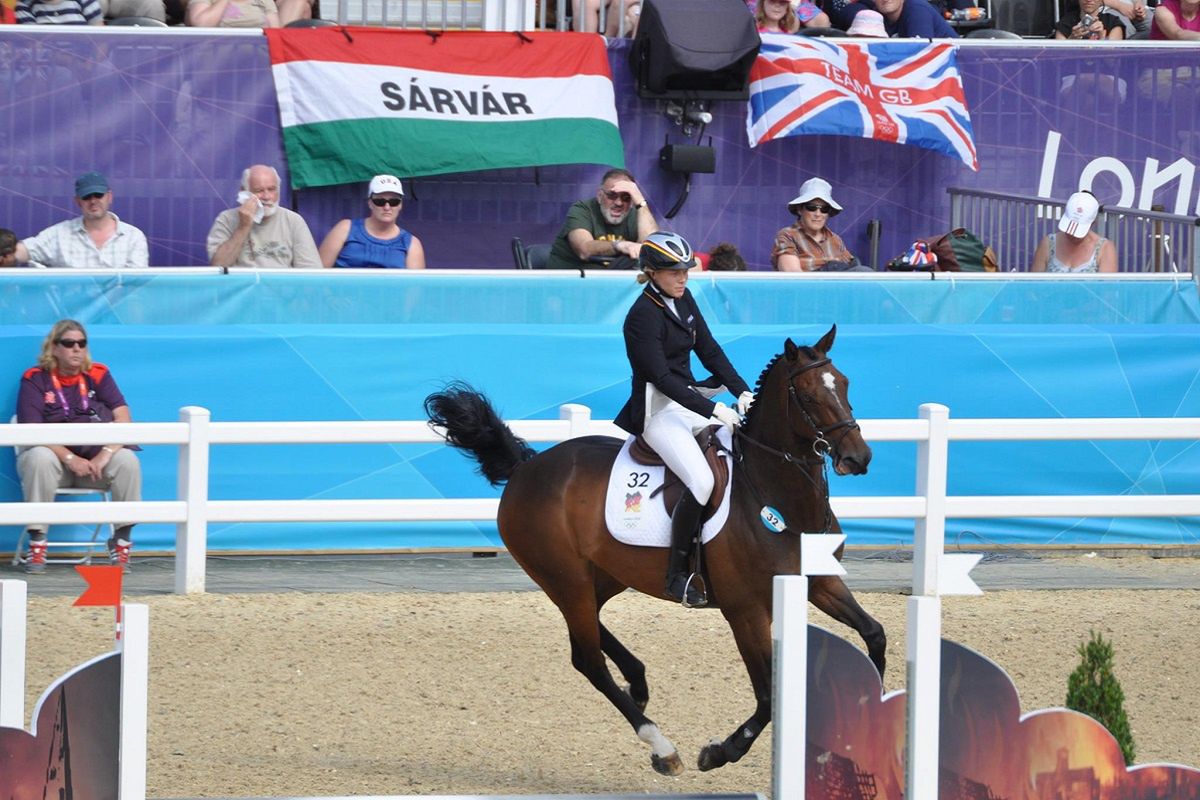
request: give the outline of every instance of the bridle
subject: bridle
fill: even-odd
[[[830,364],[831,360],[827,357],[793,369],[787,376],[789,396],[792,402],[785,407],[788,428],[795,433],[796,429],[792,422],[792,410],[793,404],[802,416],[805,424],[813,431],[812,450],[815,458],[795,456],[788,451],[775,449],[751,437],[740,428],[736,429],[737,437],[789,463],[810,466],[824,462],[825,456],[831,454],[851,430],[859,430],[859,425],[853,416],[838,421],[823,429],[816,422],[805,405],[805,401],[796,390],[794,379],[804,373]],[[841,430],[841,434],[832,444],[825,434],[832,434]]]
[[[804,373],[830,364],[831,360],[825,357],[793,369],[787,376],[789,394],[791,401],[785,407],[788,427],[794,434],[796,430],[792,423],[792,406],[798,409],[808,427],[813,431],[812,455],[795,455],[789,451],[775,448],[752,437],[739,427],[734,430],[734,463],[742,467],[748,485],[757,502],[761,502],[761,496],[744,466],[740,443],[747,443],[798,468],[805,477],[825,498],[825,515],[824,532],[828,532],[832,521],[832,513],[828,500],[829,495],[828,466],[825,456],[829,455],[851,430],[859,430],[859,425],[853,416],[838,421],[823,429],[818,425],[805,405],[804,399],[797,393],[794,383],[795,378]],[[820,485],[808,468],[821,465]],[[832,443],[825,436],[839,431],[841,435]]]

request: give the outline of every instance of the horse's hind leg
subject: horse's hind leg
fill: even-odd
[[[600,640],[602,650],[612,661],[629,685],[628,692],[640,711],[644,711],[648,703],[648,686],[646,681],[644,664],[635,656],[601,623],[600,628]]]
[[[860,606],[840,576],[809,576],[809,601],[824,613],[857,631],[866,645],[868,655],[882,679],[885,671],[887,638],[883,626]]]
[[[651,761],[654,769],[662,775],[677,775],[683,772],[682,761],[673,743],[662,734],[657,724],[644,715],[631,694],[622,690],[613,679],[601,648],[602,636],[598,614],[599,606],[591,587],[574,592],[563,592],[560,585],[553,593],[547,592],[563,614],[570,635],[572,665],[590,681],[629,722],[640,739],[651,747]],[[614,644],[617,640],[609,633],[608,637]]]

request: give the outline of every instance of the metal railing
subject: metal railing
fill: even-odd
[[[336,5],[331,1],[322,15],[344,25],[361,25],[428,30],[473,30],[506,31],[546,30],[596,32],[618,37],[633,36],[640,10],[640,0],[337,0]]]
[[[1001,271],[1027,271],[1040,240],[1054,231],[1066,201],[1039,197],[951,187],[947,189],[951,199],[951,228],[966,227],[994,249]],[[1200,217],[1180,215],[1115,206],[1102,206],[1095,227],[1097,233],[1111,240],[1116,248],[1118,267],[1121,272],[1148,273],[1196,273],[1200,255]]]

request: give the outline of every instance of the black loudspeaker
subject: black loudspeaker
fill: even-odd
[[[757,56],[760,40],[754,19],[743,0],[643,0],[638,30],[630,53],[631,65],[640,98],[652,99],[697,100],[744,100],[748,98],[748,74]]]
[[[709,146],[685,145],[671,145],[667,144],[660,151],[660,167],[669,172],[690,173],[716,173],[715,150]]]

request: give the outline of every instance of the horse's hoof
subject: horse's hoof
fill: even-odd
[[[683,762],[676,751],[663,758],[655,754],[651,755],[652,767],[660,774],[666,776],[678,776],[684,772]]]
[[[698,758],[698,766],[701,771],[709,771],[721,767],[728,763],[721,741],[717,740],[711,742],[702,749]]]

